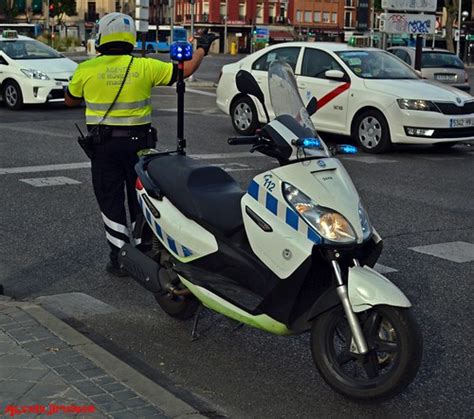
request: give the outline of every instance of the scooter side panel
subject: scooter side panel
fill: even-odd
[[[154,233],[169,252],[180,261],[186,263],[213,253],[218,250],[217,242],[214,236],[194,221],[188,218],[184,215],[165,197],[160,201],[149,196],[144,191],[137,191],[137,197],[148,224]],[[155,208],[159,211],[160,216],[156,218],[148,207],[144,199],[145,194]]]
[[[211,309],[235,320],[277,335],[286,335],[291,334],[291,331],[283,324],[264,314],[256,315],[252,315],[237,307],[217,295],[202,287],[196,285],[188,281],[179,274],[180,279],[187,288],[201,301],[203,305]]]
[[[241,203],[244,225],[252,250],[264,264],[270,268],[278,277],[283,279],[289,277],[311,254],[314,244],[319,242],[319,238],[287,204],[282,194],[281,180],[270,171],[255,177],[249,187],[248,192],[242,199]],[[247,207],[271,227],[271,231],[264,231],[251,217],[247,212]]]
[[[387,305],[399,307],[411,307],[411,303],[399,288],[382,275],[367,266],[356,266],[349,269],[348,288],[349,299],[351,303],[354,312],[360,312],[377,305]]]

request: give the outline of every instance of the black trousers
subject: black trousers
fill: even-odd
[[[127,226],[127,219],[125,202],[127,202],[132,230],[140,210],[135,190],[135,184],[137,176],[134,167],[138,160],[137,153],[140,149],[148,148],[147,139],[143,136],[136,137],[124,136],[117,137],[113,135],[101,144],[94,146],[94,152],[91,161],[93,189],[100,208],[107,241],[111,249],[110,258],[112,262],[116,262],[119,250],[124,244],[129,243],[131,235]],[[132,244],[138,245],[139,241]]]

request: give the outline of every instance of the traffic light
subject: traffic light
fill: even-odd
[[[55,6],[52,2],[49,6],[49,17],[52,18],[55,16]]]

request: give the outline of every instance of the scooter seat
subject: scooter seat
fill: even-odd
[[[222,232],[226,235],[230,235],[243,226],[240,202],[244,192],[233,178],[221,168],[197,161],[186,156],[176,155],[168,155],[155,158],[148,165],[147,171],[152,181],[156,184],[163,194],[167,198],[187,217],[211,226]]]

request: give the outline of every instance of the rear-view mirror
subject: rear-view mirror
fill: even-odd
[[[257,82],[250,72],[244,70],[240,70],[236,75],[236,85],[239,91],[242,93],[254,96],[258,99],[260,103],[264,104],[264,95]]]
[[[306,106],[306,109],[309,115],[311,116],[316,113],[317,109],[317,101],[316,97],[313,96],[310,100]]]
[[[344,80],[346,76],[345,76],[344,72],[343,72],[339,70],[328,70],[325,72],[325,76],[327,79],[334,80]]]

